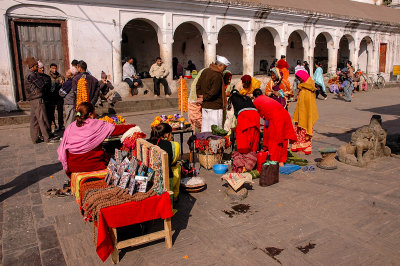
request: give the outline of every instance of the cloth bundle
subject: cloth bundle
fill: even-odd
[[[257,156],[256,152],[251,152],[246,154],[242,154],[236,151],[232,154],[233,161],[232,170],[232,171],[236,173],[241,173],[247,171],[253,170],[257,162]]]

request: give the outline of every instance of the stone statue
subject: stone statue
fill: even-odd
[[[391,152],[390,148],[386,146],[386,140],[387,134],[386,130],[382,128],[382,121],[380,115],[373,115],[368,126],[364,126],[358,129],[352,134],[350,143],[345,144],[338,149],[338,159],[342,162],[351,165],[361,167],[365,167],[372,160],[377,158],[386,156],[390,156]]]

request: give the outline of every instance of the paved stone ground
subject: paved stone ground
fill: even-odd
[[[325,171],[317,168],[316,173],[304,173],[300,171],[288,176],[281,176],[280,183],[268,188],[260,188],[256,182],[243,203],[251,206],[246,213],[234,213],[231,218],[222,211],[231,211],[234,203],[224,196],[224,187],[215,174],[202,169],[201,174],[208,182],[208,189],[198,194],[183,194],[177,207],[179,211],[173,218],[174,244],[172,249],[166,250],[162,241],[139,247],[126,249],[122,252],[120,265],[167,265],[171,264],[212,265],[279,265],[360,265],[384,265],[399,264],[400,260],[400,182],[399,178],[400,156],[378,160],[365,169],[353,167],[338,163],[339,167],[336,171]],[[28,125],[0,127],[0,260],[3,265],[102,265],[101,260],[97,257],[93,240],[93,225],[84,222],[72,197],[47,199],[44,194],[48,189],[62,186],[66,179],[57,160],[56,150],[58,145],[40,144],[34,145],[30,142]],[[337,100],[331,94],[327,101],[318,101],[320,118],[315,129],[314,152],[323,147],[332,146],[337,147],[348,141],[352,130],[368,123],[372,113],[381,114],[389,133],[400,133],[400,88],[391,88],[378,91],[357,94],[352,103]],[[173,113],[174,110],[163,110],[158,112],[124,114],[128,121],[136,123],[148,132],[152,118],[159,113]],[[304,255],[297,247],[309,244],[315,244],[314,248]],[[268,246],[284,250],[273,258],[267,251]],[[313,163],[319,156],[317,151],[306,158]]]

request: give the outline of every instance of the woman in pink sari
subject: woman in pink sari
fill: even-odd
[[[76,172],[88,172],[106,169],[110,157],[106,154],[102,148],[102,143],[105,138],[114,135],[120,135],[135,125],[114,125],[101,120],[95,119],[96,115],[94,106],[91,103],[86,102],[79,104],[77,111],[76,120],[68,126],[65,130],[62,141],[57,151],[58,155],[58,159],[62,164],[64,169],[68,176]]]

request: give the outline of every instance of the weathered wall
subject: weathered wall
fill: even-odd
[[[288,46],[286,52],[287,61],[289,65],[291,73],[292,72],[293,72],[296,65],[297,60],[303,60],[304,54],[304,50],[302,40],[300,36],[297,32],[293,32],[289,37],[288,42]]]
[[[367,44],[365,40],[363,40],[360,45],[360,48],[358,58],[358,68],[365,72],[367,71],[367,63],[368,57]]]

